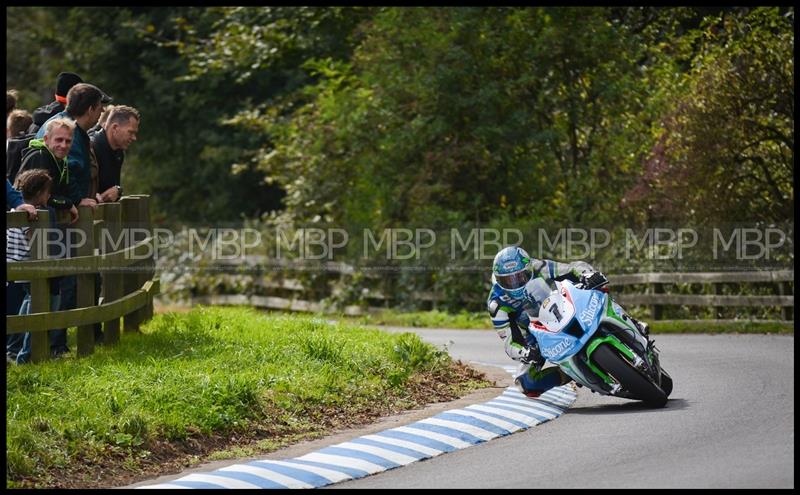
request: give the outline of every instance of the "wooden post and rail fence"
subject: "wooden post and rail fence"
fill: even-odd
[[[750,307],[769,306],[780,307],[783,320],[793,320],[793,288],[794,274],[793,270],[778,270],[774,271],[682,273],[650,273],[609,276],[614,286],[645,284],[648,288],[648,292],[643,294],[622,294],[617,297],[621,304],[649,306],[651,319],[662,320],[663,307],[671,305],[700,306],[713,307],[715,315],[719,316],[725,307]],[[744,283],[769,283],[777,294],[769,295],[722,295],[722,284],[741,284]],[[695,294],[665,294],[665,284],[711,284],[714,294],[709,295]]]
[[[608,275],[615,300],[626,306],[647,306],[653,320],[663,319],[663,307],[668,306],[695,306],[716,308],[714,312],[718,318],[724,307],[754,307],[767,306],[780,308],[781,318],[788,321],[793,320],[793,288],[794,274],[793,269],[768,271],[673,273],[650,273],[615,275]],[[264,256],[251,256],[244,260],[218,260],[214,266],[222,269],[253,268],[254,285],[260,294],[219,294],[194,296],[191,304],[224,305],[245,305],[269,309],[306,312],[321,312],[326,309],[322,303],[307,299],[307,290],[300,281],[293,279],[274,280],[259,273],[258,267],[271,262]],[[378,289],[367,289],[365,297],[368,305],[347,305],[342,312],[347,315],[358,316],[390,307],[392,298]],[[723,284],[735,285],[765,283],[773,287],[771,295],[722,295]],[[673,284],[709,284],[714,294],[671,294],[666,290]],[[353,272],[353,268],[340,263],[328,263],[324,270],[344,275]],[[434,303],[441,301],[442,295],[423,291],[416,295],[418,299]],[[619,291],[619,288],[641,286],[636,292]],[[482,302],[471,299],[463,302]]]
[[[95,345],[93,327],[97,323],[104,325],[104,345],[113,345],[119,341],[121,332],[136,332],[142,323],[153,316],[153,298],[159,291],[159,280],[155,275],[155,245],[150,220],[149,197],[145,195],[124,196],[119,202],[100,204],[95,211],[88,207],[79,207],[79,220],[68,228],[82,233],[83,242],[78,243],[72,257],[48,256],[47,235],[33,235],[31,243],[31,261],[6,263],[8,281],[29,281],[31,296],[30,315],[6,315],[6,334],[31,332],[31,360],[36,363],[50,358],[48,330],[77,327],[77,356],[92,354]],[[773,271],[686,273],[653,273],[609,275],[616,300],[625,305],[649,307],[652,320],[662,319],[664,306],[696,306],[713,307],[718,317],[723,308],[768,306],[780,308],[782,320],[793,321],[794,269]],[[274,280],[261,274],[259,268],[271,263],[263,256],[249,256],[244,259],[217,261],[214,266],[224,268],[255,268],[250,275],[259,294],[217,294],[192,297],[192,303],[212,305],[244,305],[268,309],[307,312],[325,312],[325,305],[307,297],[311,293],[300,281],[289,278]],[[63,276],[77,276],[77,308],[65,311],[51,311],[49,279]],[[393,297],[378,289],[365,289],[363,297],[367,304],[346,306],[342,312],[348,315],[359,316],[392,306]],[[39,210],[37,221],[29,221],[25,212],[7,212],[7,228],[30,227],[35,231],[52,229],[48,210]],[[754,284],[772,285],[773,295],[722,295],[722,284]],[[713,294],[676,294],[665,291],[674,284],[703,284],[712,288]],[[324,270],[343,276],[353,273],[354,268],[342,263],[328,263]],[[422,291],[415,296],[436,306],[443,296],[430,291]],[[95,283],[98,273],[102,282],[100,305],[95,302]],[[633,293],[617,289],[638,286]],[[319,298],[319,289],[313,293]]]
[[[30,281],[31,305],[30,315],[6,315],[6,334],[31,332],[31,361],[40,362],[50,358],[48,330],[77,327],[77,356],[92,354],[95,345],[93,326],[99,323],[104,326],[104,345],[113,345],[119,341],[121,332],[137,332],[142,323],[153,316],[153,297],[159,292],[159,280],[155,277],[154,248],[149,209],[149,195],[133,195],[122,197],[119,202],[98,204],[96,211],[87,206],[78,207],[79,218],[75,224],[65,226],[67,231],[75,239],[73,257],[63,257],[63,253],[55,259],[49,255],[49,249],[53,247],[65,252],[65,244],[72,240],[64,236],[65,230],[51,227],[49,210],[38,210],[38,220],[29,222],[26,212],[7,212],[6,220],[7,228],[20,227],[32,227],[31,259],[27,261],[6,263],[7,281]],[[50,302],[49,279],[64,276],[77,276],[77,308],[64,311],[51,311]],[[95,282],[98,273],[102,282],[101,304],[95,304]],[[61,235],[62,239],[55,241],[43,232]],[[61,214],[58,221],[65,220]]]

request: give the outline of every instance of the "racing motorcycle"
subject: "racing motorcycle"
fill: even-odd
[[[672,379],[660,365],[659,352],[651,337],[643,335],[618,304],[613,301],[605,288],[584,289],[568,280],[554,282],[554,290],[540,277],[529,282],[527,289],[532,301],[542,301],[537,312],[531,311],[529,330],[537,340],[542,357],[558,366],[580,386],[584,386],[597,393],[641,401],[652,407],[664,407],[672,390]]]

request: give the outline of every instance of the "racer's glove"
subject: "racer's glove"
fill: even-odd
[[[610,282],[605,275],[600,272],[587,272],[581,275],[580,283],[584,289],[597,289],[606,285]]]
[[[533,364],[539,370],[544,364],[544,360],[540,353],[538,345],[534,345],[525,347],[520,357],[520,361],[525,364]]]

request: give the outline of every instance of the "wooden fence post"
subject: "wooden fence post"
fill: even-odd
[[[139,198],[137,197],[125,196],[120,199],[121,210],[122,228],[125,229],[125,247],[127,248],[133,245],[139,240],[135,238],[136,229],[141,228],[140,210],[138,206]],[[123,291],[125,295],[129,294],[140,288],[138,272],[139,272],[138,262],[130,265],[123,277]],[[141,321],[141,312],[137,310],[125,315],[123,319],[125,332],[138,332]]]
[[[106,254],[124,248],[120,243],[121,225],[121,207],[119,203],[105,203],[97,207],[104,221],[103,235],[100,239],[101,253]],[[110,269],[101,273],[103,292],[103,300],[104,304],[112,302],[123,296],[123,271]],[[119,342],[120,334],[120,318],[115,318],[104,323],[104,345],[113,345]]]
[[[139,217],[142,223],[142,227],[146,229],[151,239],[152,256],[150,256],[140,264],[141,270],[139,278],[139,287],[143,286],[145,283],[153,278],[155,274],[155,252],[156,244],[152,227],[149,205],[149,195],[139,195],[139,200],[138,204],[139,210]],[[148,297],[148,303],[141,309],[141,318],[140,322],[147,321],[153,317],[153,297]]]
[[[783,296],[792,295],[791,287],[789,282],[781,282],[777,283],[779,295]],[[782,319],[788,321],[793,320],[793,307],[789,306],[782,306],[781,311]]]
[[[76,256],[94,256],[94,210],[88,206],[78,206],[79,218],[72,228],[81,232],[85,235],[84,242],[76,247]],[[90,307],[95,305],[95,273],[77,274],[76,301],[76,308]],[[91,354],[95,345],[94,324],[78,326],[77,337],[77,356],[81,357]]]
[[[49,210],[38,210],[38,220],[31,223],[31,228],[35,229],[31,245],[31,260],[50,258],[47,249],[47,231],[50,227]],[[50,300],[49,279],[45,278],[31,279],[31,300],[30,313],[43,313],[50,312]],[[31,332],[31,362],[40,362],[48,360],[50,356],[50,349],[48,331]]]
[[[662,315],[662,306],[656,303],[651,306],[651,310],[652,318],[655,321],[661,319]],[[662,283],[653,283],[652,286],[653,294],[663,294],[664,292]]]
[[[715,319],[722,319],[723,315],[724,308],[720,306],[713,306],[714,316]],[[712,285],[714,295],[722,295],[722,283],[714,282],[710,285]]]
[[[155,249],[155,242],[152,238],[153,232],[150,224],[149,195],[135,195],[121,198],[123,223],[126,228],[136,227],[138,234],[143,228],[146,233],[143,237],[137,238],[133,235],[128,235],[128,240],[133,244],[140,242],[147,237],[151,237],[151,248]],[[126,295],[141,288],[147,281],[153,278],[155,271],[154,251],[150,251],[152,255],[132,265],[132,272],[126,275],[124,285]],[[138,331],[141,324],[153,316],[153,304],[152,297],[148,297],[148,302],[145,306],[125,316],[125,331],[132,330]]]

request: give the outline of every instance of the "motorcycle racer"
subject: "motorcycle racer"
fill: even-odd
[[[524,364],[515,377],[515,383],[522,393],[529,397],[537,397],[551,388],[569,383],[572,379],[557,367],[541,368],[545,363],[535,339],[528,331],[530,320],[536,317],[542,301],[538,301],[526,290],[529,282],[538,276],[551,286],[553,281],[568,280],[580,284],[586,289],[600,288],[608,284],[608,279],[585,261],[566,263],[545,259],[532,259],[524,249],[512,245],[500,250],[494,258],[492,273],[492,285],[487,302],[487,309],[495,329],[504,343],[506,354],[512,359]],[[648,325],[625,315],[632,320],[645,337],[649,331]]]

